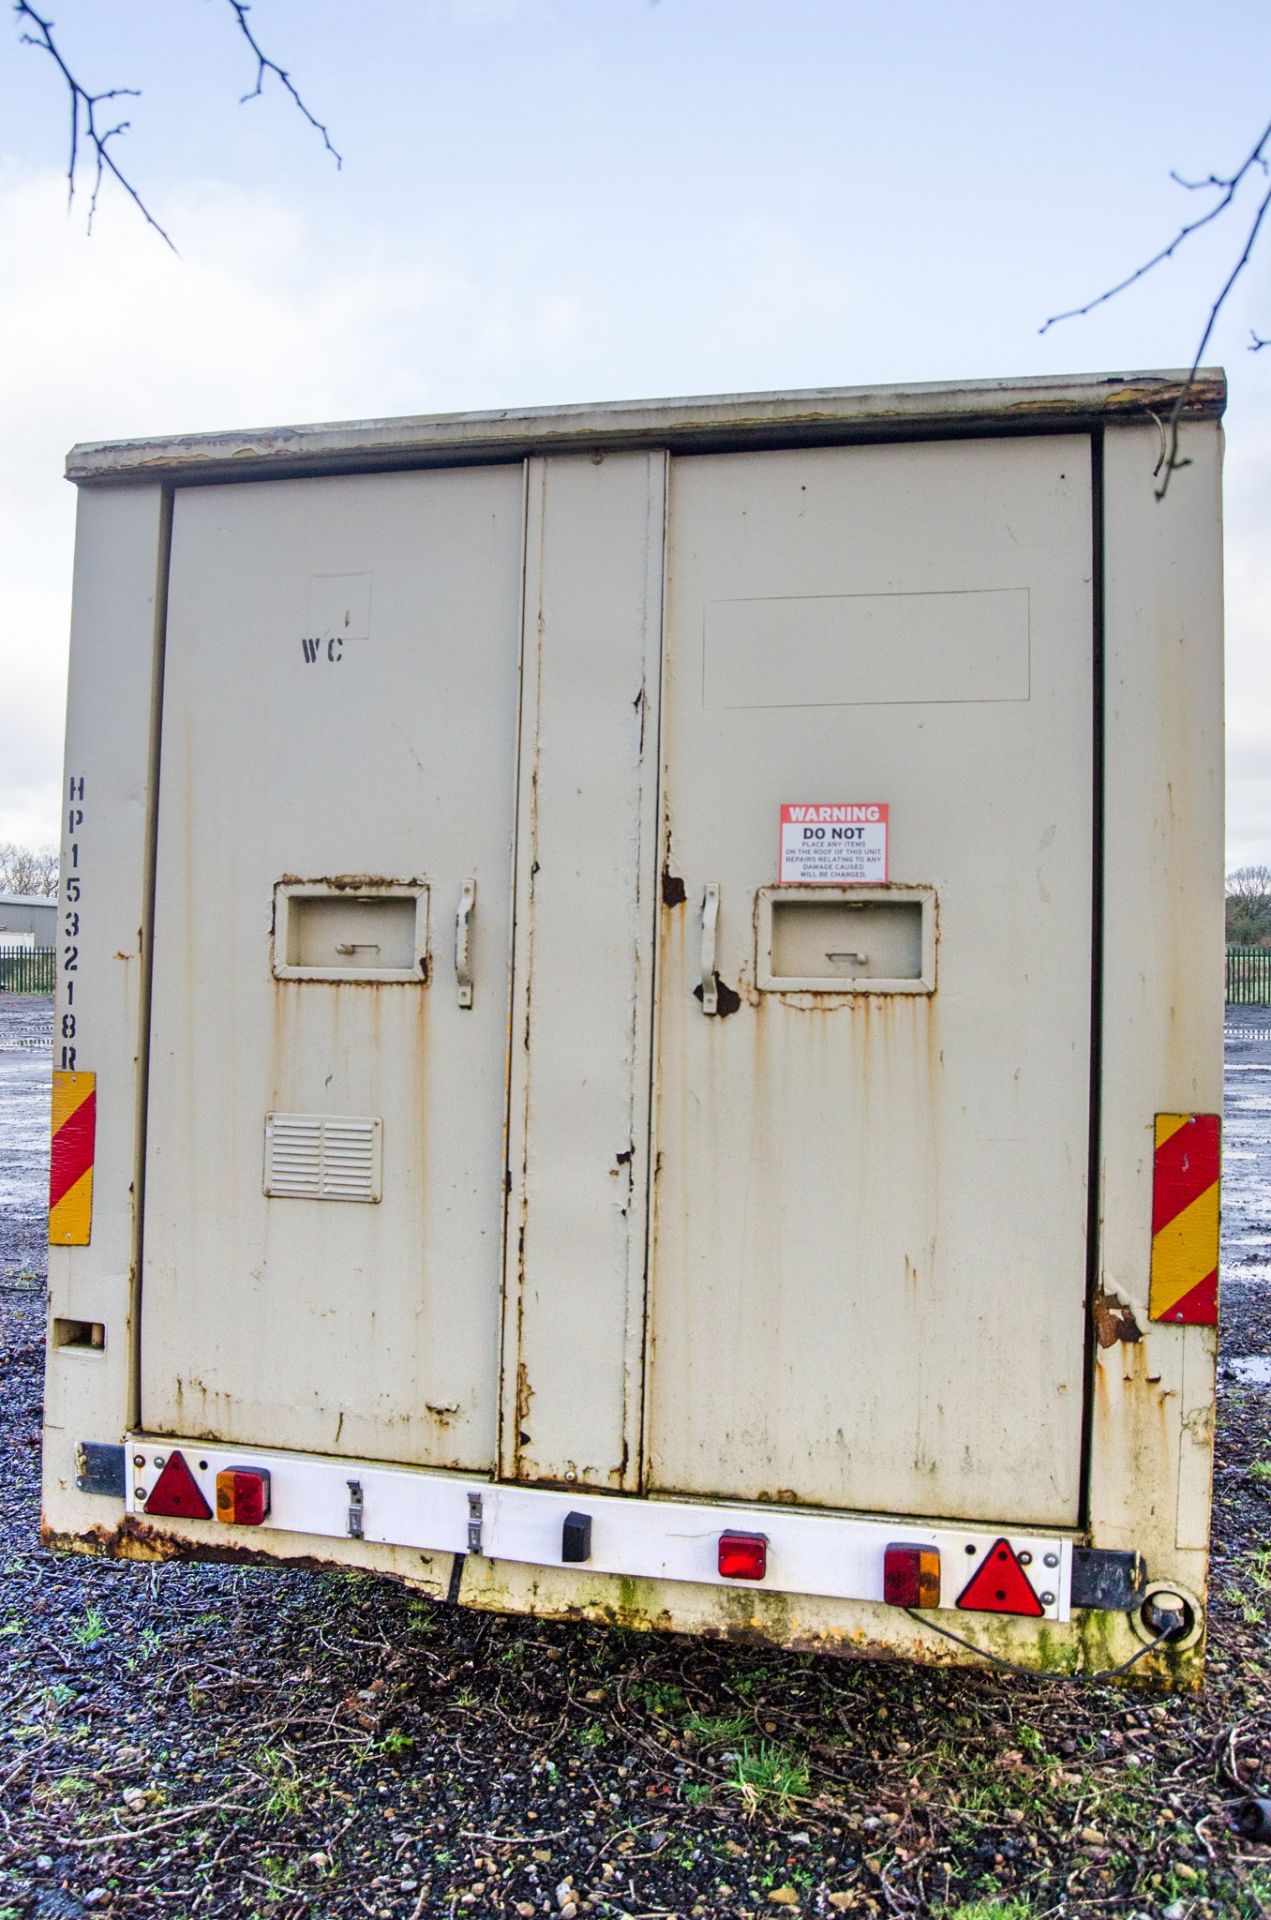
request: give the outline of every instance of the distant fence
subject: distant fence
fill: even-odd
[[[0,946],[0,992],[53,994],[55,982],[55,949],[12,947]]]
[[[1228,1003],[1271,1005],[1271,947],[1230,947],[1226,948],[1226,979],[1225,998]],[[36,949],[0,946],[0,992],[52,994],[55,986],[55,949]]]
[[[1226,950],[1226,999],[1227,1003],[1271,1004],[1271,947],[1242,947],[1228,946]]]

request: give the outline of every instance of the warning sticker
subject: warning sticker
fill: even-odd
[[[879,803],[784,804],[781,809],[779,881],[784,884],[808,884],[881,883],[888,879],[888,805]]]

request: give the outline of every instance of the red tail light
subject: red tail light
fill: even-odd
[[[270,1472],[264,1469],[236,1467],[218,1471],[216,1482],[217,1519],[222,1522],[250,1526],[261,1525],[270,1508]]]
[[[760,1580],[765,1577],[767,1538],[762,1535],[727,1532],[719,1536],[717,1566],[721,1577],[734,1580]]]
[[[940,1603],[940,1559],[938,1549],[929,1546],[893,1543],[884,1549],[883,1599],[889,1605],[914,1608],[936,1608]]]

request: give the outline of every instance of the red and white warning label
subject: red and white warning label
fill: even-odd
[[[784,884],[810,884],[881,883],[888,879],[888,805],[880,803],[806,803],[781,806],[779,881]]]

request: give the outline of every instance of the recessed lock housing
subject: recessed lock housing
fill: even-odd
[[[761,889],[757,897],[757,987],[768,991],[833,993],[854,992],[929,994],[935,990],[936,943],[935,932],[936,897],[933,889],[890,885],[877,888],[844,885],[823,887],[801,886]]]

